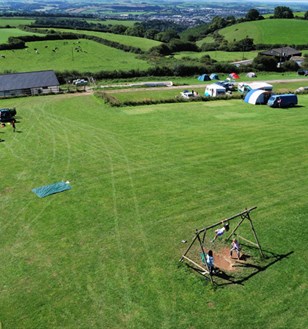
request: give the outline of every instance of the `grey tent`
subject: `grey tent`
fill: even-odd
[[[246,75],[247,77],[252,78],[257,76],[256,73],[252,72],[248,72]]]

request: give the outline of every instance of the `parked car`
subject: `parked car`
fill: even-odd
[[[11,109],[7,108],[1,108],[0,111],[0,122],[9,122],[13,120],[16,114],[16,110],[15,108]]]
[[[298,75],[301,75],[308,76],[308,70],[302,69],[300,69],[297,71]]]
[[[192,90],[193,91],[183,90],[185,91],[181,92],[181,96],[184,98],[188,99],[190,98],[197,97],[198,95],[198,93]]]
[[[217,81],[219,82],[214,82],[217,84],[224,87],[226,90],[227,91],[231,91],[231,92],[236,90],[235,83],[230,81]]]
[[[88,84],[88,81],[84,79],[75,79],[77,80],[73,80],[73,84],[75,84],[77,86],[84,86]]]
[[[298,102],[297,95],[293,94],[282,94],[280,95],[272,95],[269,99],[267,105],[271,107],[279,107],[283,108],[294,107]]]

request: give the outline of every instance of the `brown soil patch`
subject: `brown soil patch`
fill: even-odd
[[[213,251],[214,262],[214,266],[219,269],[223,271],[235,271],[238,269],[235,265],[234,267],[233,265],[244,262],[245,256],[243,255],[242,254],[240,259],[238,259],[236,254],[234,251],[232,257],[230,255],[230,249],[226,247],[221,248],[221,249]]]
[[[236,260],[238,260],[236,255],[234,251],[232,258],[230,255],[230,249],[228,248],[222,248],[214,253],[214,266],[224,271],[235,271],[237,268],[232,266],[235,264]]]

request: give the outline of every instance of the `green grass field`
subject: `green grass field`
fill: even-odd
[[[122,51],[114,48],[108,47],[90,40],[72,41],[63,41],[59,40],[55,41],[45,41],[31,42],[27,43],[28,48],[14,51],[10,50],[0,52],[6,57],[0,60],[0,72],[4,72],[9,69],[19,72],[42,70],[50,69],[62,71],[67,70],[77,70],[81,72],[90,72],[119,70],[136,69],[146,69],[150,66],[146,62],[137,58],[135,54]],[[56,48],[59,48],[56,52],[51,51]],[[77,51],[79,46],[83,51]],[[37,48],[39,53],[34,52]]]
[[[22,30],[18,28],[1,28],[0,31],[0,44],[3,44],[8,42],[9,37],[15,37],[27,35],[41,35],[43,34],[33,33],[27,32]]]
[[[221,62],[232,62],[244,60],[249,59],[253,59],[257,56],[259,51],[241,52],[236,52],[214,51],[208,51],[206,52],[181,52],[175,53],[174,57],[177,59],[182,59],[186,57],[188,57],[194,59],[199,59],[204,56],[209,55],[211,59]]]
[[[261,21],[251,22],[246,22],[230,26],[220,30],[220,34],[224,36],[227,41],[240,40],[246,38],[246,36],[253,39],[255,44],[290,44],[290,42],[295,45],[302,44],[305,39],[308,32],[308,22],[305,20],[296,20],[274,19],[266,19]]]
[[[88,22],[98,24],[96,23],[100,23],[104,25],[123,25],[128,27],[132,27],[137,21],[129,20],[119,20],[113,19],[99,20],[101,19],[93,20],[89,20],[87,19]]]
[[[183,85],[182,88],[173,89],[168,87],[161,89],[161,88],[149,90],[145,90],[142,88],[137,89],[135,88],[118,91],[119,90],[109,90],[108,93],[113,97],[117,99],[120,103],[132,101],[137,102],[155,101],[159,101],[168,100],[180,97],[180,93],[184,90],[188,88],[187,86]],[[292,81],[292,76],[290,76],[290,80],[287,80],[278,82],[266,80],[273,85],[273,91],[276,93],[288,93],[293,92],[300,87],[308,86],[308,78],[301,81]],[[214,82],[216,81],[209,81],[201,82],[196,79],[191,82],[190,88],[193,88],[200,96],[204,96],[205,86]],[[252,82],[255,81],[264,81],[264,75],[263,78],[259,77],[259,80],[255,79],[249,79],[243,75],[240,81]],[[232,95],[241,95],[236,90]]]
[[[157,46],[161,44],[161,42],[149,39],[131,36],[116,34],[104,32],[89,31],[83,30],[61,29],[55,29],[53,30],[64,32],[76,33],[96,36],[101,38],[129,46],[137,47],[144,51],[146,51],[153,47]]]
[[[23,25],[29,25],[36,20],[33,19],[20,17],[21,18],[15,17],[10,18],[8,17],[1,17],[0,20],[0,26],[6,26],[8,25],[18,27],[16,26]]]
[[[17,106],[17,132],[13,133],[10,126],[0,129],[1,146],[1,206],[0,293],[1,327],[6,328],[203,328],[290,328],[307,329],[306,305],[307,301],[307,231],[308,157],[307,152],[308,96],[299,96],[299,106],[289,110],[280,110],[246,104],[238,100],[111,109],[97,97],[76,94],[0,100],[0,107]],[[196,228],[208,226],[252,206],[258,207],[251,215],[263,248],[270,257],[267,266],[239,270],[231,275],[245,277],[238,285],[222,281],[216,288],[178,261],[188,244],[181,244],[182,238],[191,242]],[[41,199],[31,192],[32,188],[56,182],[70,180],[72,190]],[[253,266],[260,263],[254,257],[248,261]]]

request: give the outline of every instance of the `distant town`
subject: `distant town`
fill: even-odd
[[[137,2],[114,1],[112,2],[104,0],[91,2],[81,1],[51,1],[47,0],[20,1],[2,1],[0,4],[0,15],[5,16],[9,15],[16,16],[21,16],[28,15],[85,17],[90,18],[126,20],[135,20],[139,21],[150,20],[156,20],[172,22],[187,27],[209,22],[216,16],[225,17],[233,16],[237,18],[244,17],[249,9],[256,8],[261,15],[266,14],[271,14],[277,2],[252,2],[247,1],[239,3],[237,2],[203,2],[197,0],[191,2],[185,1],[147,1]],[[298,2],[288,2],[288,6],[292,7],[292,11],[308,11],[308,3]]]

